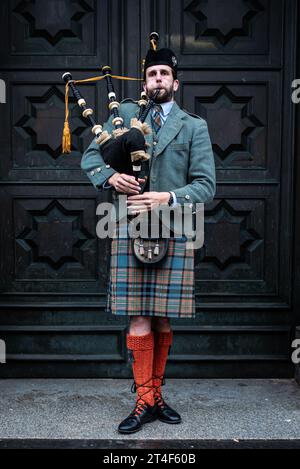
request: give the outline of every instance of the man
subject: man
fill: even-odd
[[[194,279],[194,258],[192,250],[185,250],[183,242],[174,238],[169,240],[168,253],[158,266],[151,266],[139,263],[132,252],[128,239],[112,239],[110,278],[108,296],[108,310],[114,314],[130,316],[129,332],[126,337],[128,352],[132,363],[135,388],[137,395],[135,408],[118,427],[119,433],[132,433],[141,429],[144,424],[157,418],[165,423],[174,424],[182,422],[180,415],[163,400],[161,387],[164,383],[165,368],[173,337],[173,332],[170,325],[170,318],[195,318]],[[199,117],[190,115],[179,108],[174,99],[179,83],[177,76],[177,59],[170,49],[148,50],[144,67],[144,90],[150,98],[154,95],[155,90],[160,89],[154,111],[145,120],[152,126],[152,134],[145,137],[151,157],[150,164],[150,172],[144,192],[140,194],[141,184],[145,183],[145,178],[140,178],[138,182],[131,176],[117,172],[104,162],[97,144],[93,141],[83,156],[81,166],[97,189],[112,188],[115,201],[119,193],[127,194],[128,208],[133,215],[167,204],[171,206],[188,204],[192,206],[212,200],[215,192],[215,170],[212,148],[205,121]],[[130,127],[130,119],[138,114],[138,105],[125,99],[119,110],[126,127]],[[112,132],[111,118],[105,125],[105,129]]]

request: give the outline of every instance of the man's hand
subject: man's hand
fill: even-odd
[[[134,176],[129,175],[125,173],[117,173],[119,172],[115,173],[108,179],[108,183],[113,186],[116,190],[118,192],[128,194],[139,194],[140,190],[141,190],[140,183],[146,182],[145,181],[145,179],[140,178],[136,181]]]
[[[164,205],[168,204],[170,197],[170,192],[158,192],[152,191],[150,192],[146,192],[142,194],[129,196],[127,199],[128,213],[134,215],[141,213],[149,211],[160,205],[164,204]]]

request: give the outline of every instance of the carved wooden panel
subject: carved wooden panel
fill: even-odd
[[[48,55],[64,54],[65,55],[73,54],[80,55],[90,54],[94,52],[96,44],[94,32],[95,32],[95,14],[96,2],[93,0],[51,0],[51,2],[43,2],[36,0],[18,0],[12,2],[11,19],[13,40],[11,47],[13,55],[26,53],[32,55],[39,54],[43,51]]]
[[[26,199],[15,199],[13,209],[15,217],[14,223],[16,230],[15,237],[16,241],[15,252],[16,266],[15,264],[16,279],[20,280],[37,279],[75,279],[79,277],[83,279],[96,279],[96,243],[94,225],[91,224],[95,207],[94,201],[77,201],[58,199],[46,199],[38,200]]]
[[[248,301],[254,301],[257,294],[261,300],[263,295],[268,297],[278,295],[279,251],[279,244],[278,215],[276,209],[278,202],[278,193],[271,188],[264,190],[256,186],[255,190],[248,191],[248,198],[245,190],[239,188],[240,195],[226,197],[224,193],[229,192],[228,188],[218,191],[223,193],[223,198],[219,196],[206,208],[205,234],[204,247],[196,253],[196,271],[197,293],[213,296],[221,291],[227,294],[239,296],[244,294],[253,296]],[[272,225],[277,230],[271,229]]]
[[[281,89],[281,83],[278,74],[270,72],[239,72],[210,72],[196,72],[198,73],[185,72],[181,85],[180,96],[184,107],[204,118],[207,122],[214,152],[216,165],[218,172],[218,180],[225,180],[232,177],[236,180],[243,180],[260,178],[279,181],[281,135],[279,130],[281,122],[280,102],[271,97],[280,95]]]
[[[157,8],[160,13],[159,24],[160,28],[167,24],[166,32],[167,36],[166,43],[178,53],[181,67],[196,68],[211,65],[218,67],[222,65],[229,66],[244,65],[252,67],[259,64],[264,66],[275,65],[280,65],[280,61],[282,25],[281,18],[283,13],[284,1],[278,0],[274,9],[274,2],[267,0],[236,0],[232,1],[214,0],[172,0],[172,2],[158,2]],[[172,8],[172,14],[168,17],[168,8]]]
[[[267,15],[268,3],[257,0],[243,1],[245,0],[234,0],[230,2],[225,2],[217,0],[189,0],[183,3],[184,18],[183,19],[183,31],[193,31],[193,34],[186,38],[183,34],[183,53],[199,52],[203,52],[203,48],[210,51],[210,53],[219,51],[233,53],[243,52],[247,51],[251,53],[255,50],[266,53],[268,40],[267,30],[267,26],[269,19]]]
[[[0,338],[7,340],[8,365],[0,367],[0,376],[108,377],[131,377],[131,365],[127,363],[125,334],[128,318],[105,314],[109,259],[109,242],[96,237],[96,207],[98,202],[110,200],[109,192],[97,193],[80,167],[80,159],[92,136],[70,95],[70,126],[72,133],[72,154],[61,155],[61,136],[64,118],[64,87],[60,75],[69,69],[77,79],[100,74],[100,67],[109,63],[117,75],[140,76],[140,65],[148,46],[148,34],[155,29],[160,33],[160,47],[171,47],[178,56],[180,86],[176,98],[182,107],[201,116],[207,121],[217,168],[217,194],[215,200],[206,206],[204,247],[196,252],[195,263],[197,316],[195,320],[173,320],[175,338],[166,374],[176,377],[242,377],[293,376],[289,357],[292,329],[297,317],[291,300],[293,280],[292,276],[293,178],[293,114],[289,85],[295,76],[296,2],[261,0],[110,0],[4,0],[1,5],[0,39],[2,44],[1,75],[7,85],[7,103],[0,114],[1,142],[0,174],[1,224],[0,236],[1,280]],[[81,89],[98,122],[103,123],[107,115],[105,83],[83,85]],[[116,82],[117,96],[137,98],[140,88],[140,82]]]
[[[5,114],[1,117],[5,131],[3,138],[7,145],[2,147],[2,157],[0,165],[0,172],[2,177],[17,180],[24,178],[31,180],[63,180],[67,181],[74,180],[88,181],[87,177],[81,171],[80,162],[83,151],[90,143],[93,137],[91,130],[84,118],[71,93],[69,97],[69,120],[72,146],[70,154],[63,154],[61,145],[65,114],[65,88],[61,78],[62,73],[59,71],[46,73],[42,72],[35,73],[33,77],[29,71],[10,76],[7,72],[3,75],[10,89],[10,113]],[[108,116],[106,86],[104,82],[81,85],[80,89],[88,104],[93,109],[96,122],[103,123]],[[85,73],[74,71],[74,78],[80,79],[86,77]]]
[[[77,302],[86,302],[89,294],[91,299],[104,302],[106,291],[108,264],[108,239],[98,240],[96,233],[96,213],[97,199],[92,188],[75,184],[67,188],[62,185],[52,186],[41,185],[33,186],[10,186],[1,190],[1,198],[6,201],[3,213],[6,217],[1,241],[7,248],[2,269],[2,275],[6,277],[5,288],[5,294],[24,299],[29,292],[42,295],[39,301],[50,300],[56,295],[68,302],[75,296]]]
[[[25,69],[35,67],[49,69],[51,65],[55,67],[78,68],[82,57],[85,57],[85,66],[96,68],[107,63],[109,59],[110,50],[108,46],[108,17],[111,13],[111,4],[106,0],[53,0],[49,1],[37,0],[3,0],[2,6],[4,22],[0,34],[1,39],[7,43],[7,37],[9,37],[8,47],[3,51],[3,63],[13,68],[21,66]],[[48,60],[55,58],[55,63]]]
[[[77,169],[80,165],[81,155],[91,139],[92,135],[86,121],[82,116],[79,108],[73,96],[70,96],[69,103],[72,149],[72,155],[63,155],[61,146],[65,104],[65,88],[56,80],[60,77],[55,77],[56,82],[44,84],[40,82],[29,84],[25,82],[12,84],[12,112],[13,128],[12,137],[13,145],[12,150],[13,168],[37,169],[42,168],[72,168]],[[97,113],[96,100],[96,86],[84,86],[81,90],[87,102]]]

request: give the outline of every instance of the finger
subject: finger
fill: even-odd
[[[148,194],[150,193],[148,192],[144,192],[140,194],[139,193],[139,198],[144,198],[144,199],[148,198],[148,199],[152,196]]]
[[[123,189],[120,190],[120,191],[125,194],[137,195],[140,193],[136,190],[125,188]]]
[[[143,201],[144,203],[149,202],[149,201],[148,197],[142,194],[137,194],[139,195],[136,195],[128,197],[127,201]]]
[[[133,206],[146,207],[149,205],[143,201],[137,200],[129,201],[129,203],[127,199],[128,206]],[[128,197],[127,198],[128,200]]]
[[[137,203],[133,203],[135,202],[127,204],[127,208],[130,209],[135,208],[133,207],[138,208],[146,208],[147,210],[152,206],[147,204],[141,203],[142,204]]]
[[[127,183],[135,185],[133,186],[139,185],[139,183],[133,176],[129,176],[125,174],[125,175],[122,176],[123,180]]]
[[[125,183],[120,181],[120,187],[127,193],[133,193],[138,194],[140,190],[140,188],[139,186],[135,186],[125,182]]]
[[[125,194],[132,194],[137,195],[141,192],[137,189],[139,188],[133,187],[129,187],[122,184],[122,185],[118,186],[125,192],[127,193]]]
[[[147,206],[148,205],[140,204],[131,204],[127,207],[131,209],[129,210],[133,210],[135,209],[139,210],[143,208],[145,208],[146,210]]]
[[[138,195],[139,193],[139,191],[132,189],[128,189],[127,194]]]
[[[148,212],[148,210],[144,209],[146,210],[142,209],[138,209],[140,210],[129,211],[131,212],[128,211],[128,214],[131,215],[138,215]]]
[[[128,182],[124,182],[126,183],[122,183],[122,186],[127,188],[130,189],[137,191],[140,191],[141,189],[141,188],[138,184],[136,185],[132,184]]]
[[[144,212],[148,211],[148,208],[144,206],[132,206],[127,208],[128,213],[137,212],[137,211],[140,212]]]

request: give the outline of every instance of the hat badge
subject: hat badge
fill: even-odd
[[[177,64],[177,60],[175,56],[172,56],[172,60],[171,58],[174,68]]]

